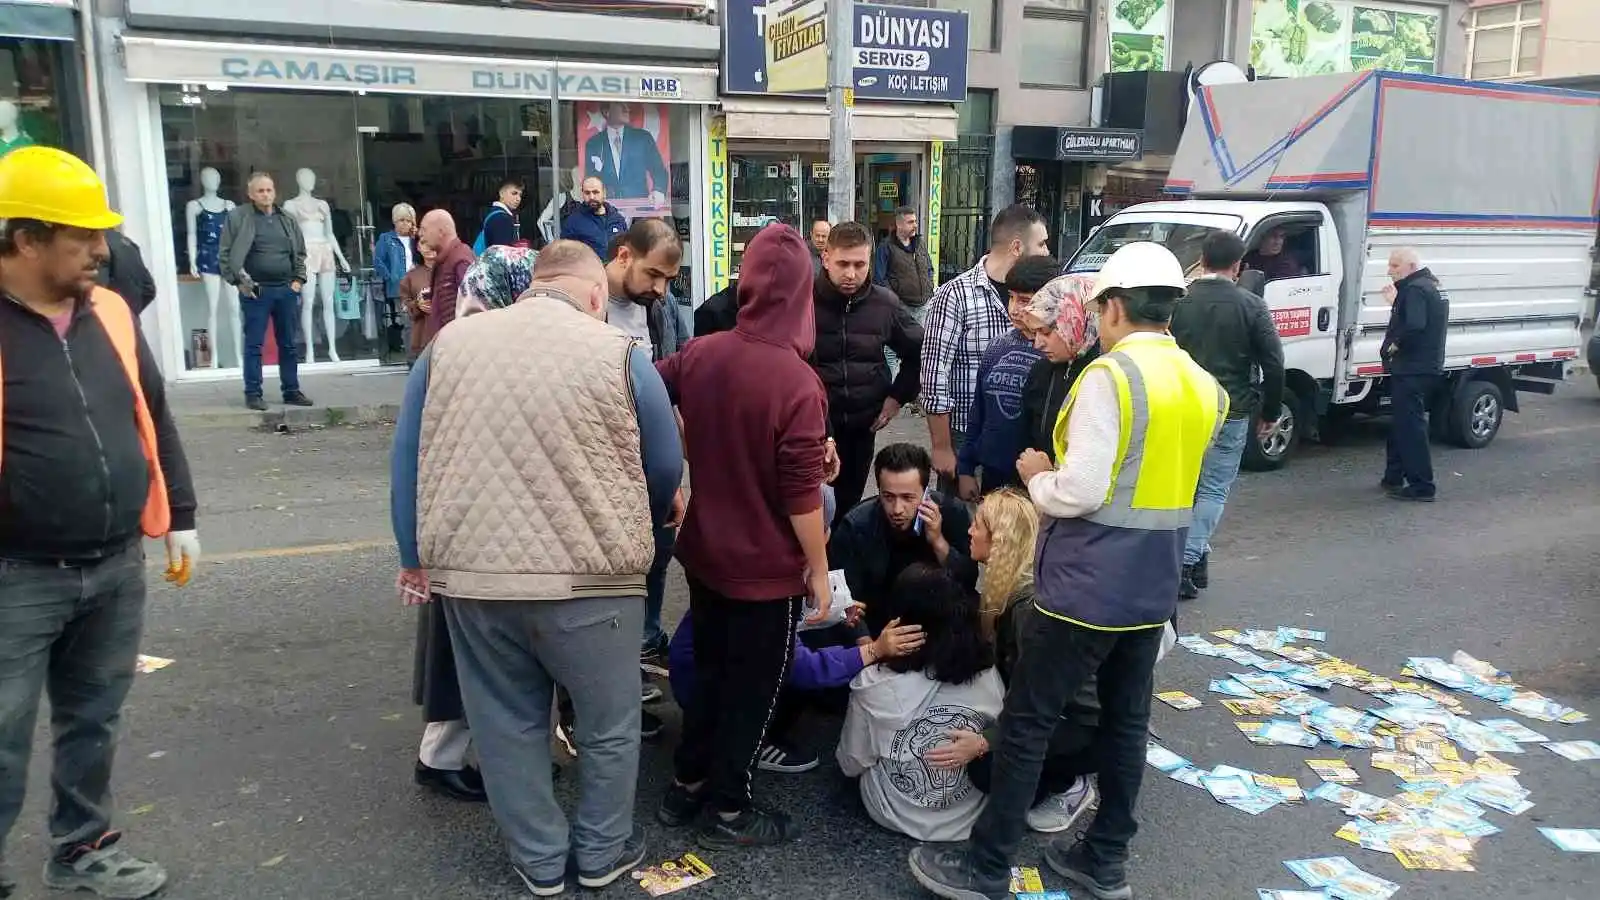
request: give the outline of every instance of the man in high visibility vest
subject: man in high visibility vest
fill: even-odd
[[[3,842],[21,811],[41,690],[49,690],[54,741],[50,835],[53,851],[42,878],[50,888],[91,891],[108,898],[142,898],[160,889],[167,879],[161,866],[127,854],[111,826],[110,781],[120,710],[134,677],[145,603],[144,537],[166,538],[169,581],[186,585],[201,554],[194,522],[196,503],[185,456],[166,403],[162,377],[126,301],[95,281],[108,253],[104,232],[123,221],[107,204],[104,186],[89,165],[61,150],[30,146],[0,157],[0,497],[0,897],[10,896],[17,884],[4,870]]]
[[[1081,375],[1057,421],[1054,438],[1060,468],[1053,469],[1046,454],[1028,449],[1018,461],[1018,470],[1042,516],[1035,584],[1037,612],[1022,643],[999,725],[988,806],[973,829],[970,848],[918,847],[909,860],[915,879],[938,896],[962,900],[1006,897],[1011,860],[1026,827],[1044,755],[1062,710],[1089,676],[1097,676],[1101,713],[1100,806],[1086,836],[1079,843],[1051,842],[1046,863],[1099,900],[1124,900],[1133,896],[1124,874],[1145,758],[1153,674],[1165,623],[1175,615],[1183,550],[1202,459],[1227,413],[1228,395],[1165,332],[1172,312],[1186,290],[1183,269],[1170,251],[1158,244],[1139,242],[1124,246],[1106,261],[1093,290],[1103,354]]]

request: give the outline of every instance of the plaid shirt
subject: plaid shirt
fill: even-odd
[[[996,291],[985,270],[986,255],[971,269],[939,287],[929,303],[926,319],[921,372],[922,404],[927,413],[949,415],[952,432],[965,433],[975,393],[978,369],[989,343],[1012,329],[1005,299]]]

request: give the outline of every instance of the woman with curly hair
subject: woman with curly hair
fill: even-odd
[[[986,799],[962,767],[935,766],[926,761],[927,751],[947,741],[953,731],[980,731],[991,726],[1002,708],[1004,688],[994,665],[994,650],[984,631],[978,608],[965,588],[942,569],[919,563],[902,572],[891,591],[891,601],[903,625],[921,625],[926,643],[912,653],[867,667],[851,682],[851,698],[836,757],[845,776],[860,779],[860,795],[869,816],[881,826],[923,841],[946,842],[966,839]]]

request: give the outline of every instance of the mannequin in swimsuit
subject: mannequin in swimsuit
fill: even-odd
[[[330,361],[339,362],[339,356],[334,345],[335,329],[334,295],[338,273],[350,271],[350,267],[335,239],[330,208],[326,201],[315,196],[316,174],[307,167],[296,171],[296,182],[301,193],[283,204],[283,209],[291,215],[300,226],[306,245],[306,264],[307,278],[302,288],[301,317],[301,331],[306,345],[305,362],[314,362],[313,310],[320,292],[322,302],[322,320]]]
[[[227,212],[235,208],[235,203],[218,195],[222,177],[216,168],[204,167],[199,175],[204,194],[186,203],[188,257],[191,263],[190,275],[200,278],[207,296],[209,308],[209,327],[215,363],[219,368],[221,363],[218,325],[219,305],[231,319],[230,332],[234,339],[233,356],[236,366],[242,366],[243,339],[242,334],[242,319],[238,311],[238,295],[235,286],[223,283],[219,266],[220,235]],[[226,305],[218,304],[225,296]]]

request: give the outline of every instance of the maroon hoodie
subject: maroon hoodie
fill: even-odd
[[[686,453],[692,480],[692,496],[675,551],[688,574],[725,597],[755,601],[789,598],[805,594],[805,557],[788,517],[819,509],[824,472],[826,394],[808,359],[815,340],[811,261],[807,245],[793,228],[774,226],[761,230],[746,248],[739,279],[737,324],[734,330],[692,339],[681,351],[655,364],[684,420]]]

